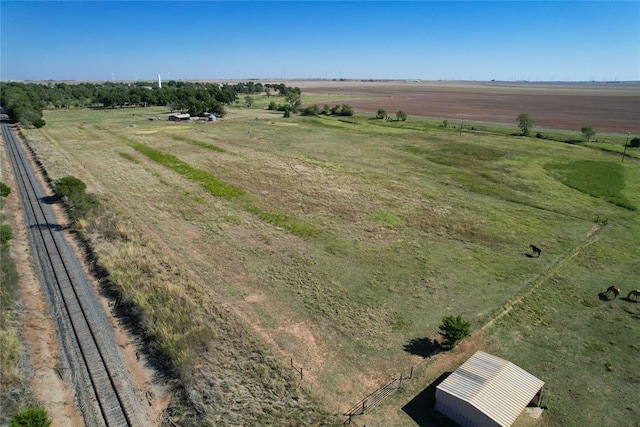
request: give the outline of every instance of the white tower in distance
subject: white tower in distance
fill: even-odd
[[[158,81],[158,86],[160,90],[162,86],[161,85],[161,77],[159,73],[157,77]]]

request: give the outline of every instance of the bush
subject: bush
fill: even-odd
[[[398,111],[396,114],[396,119],[399,121],[405,121],[407,120],[407,116],[405,112],[401,111]]]
[[[13,238],[12,229],[10,225],[6,224],[1,224],[0,227],[0,244],[3,244],[9,241]]]
[[[320,112],[320,110],[318,106],[317,105],[313,105],[305,108],[302,110],[301,114],[305,116],[315,116],[319,114]]]
[[[77,178],[70,176],[61,178],[54,183],[54,188],[55,192],[61,196],[65,196],[69,197],[78,194],[82,194],[86,189],[86,184]]]
[[[387,113],[383,108],[379,108],[377,111],[376,116],[377,119],[386,119],[387,117]]]
[[[52,424],[45,409],[39,408],[27,408],[22,410],[12,417],[10,424],[10,427],[48,427]]]
[[[0,182],[0,197],[7,197],[11,192],[11,191],[10,187],[5,184],[4,182]]]
[[[268,106],[268,110],[274,110],[272,111],[278,110],[278,106],[276,102],[275,101],[271,101]]]
[[[460,316],[447,316],[442,319],[442,323],[439,328],[439,334],[445,339],[443,347],[450,349],[455,348],[459,341],[470,335],[471,330],[471,326],[469,322],[465,320]]]
[[[636,137],[635,137],[629,142],[629,146],[632,147],[640,147],[640,138]]]

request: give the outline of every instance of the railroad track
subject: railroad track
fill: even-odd
[[[9,127],[7,115],[1,114],[0,118],[2,138],[14,172],[17,189],[21,200],[27,230],[35,261],[56,327],[61,349],[70,378],[76,393],[77,403],[88,426],[143,426],[151,424],[146,420],[117,347],[113,330],[102,307],[97,299],[92,287],[74,253],[62,234],[63,228],[58,224],[53,211],[47,202],[48,198],[38,180],[21,145]]]

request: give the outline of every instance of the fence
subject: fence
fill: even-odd
[[[389,383],[370,394],[357,404],[353,406],[350,410],[343,414],[348,417],[344,424],[351,424],[353,417],[366,414],[368,410],[374,407],[392,393],[402,387],[404,381],[412,379],[413,373],[413,367],[411,367],[409,376],[403,376],[401,373],[400,377],[394,379]]]

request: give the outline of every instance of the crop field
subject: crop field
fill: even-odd
[[[53,180],[70,174],[84,181],[104,206],[100,216],[77,224],[92,242],[98,262],[110,273],[109,286],[139,311],[157,352],[173,359],[191,405],[196,407],[203,423],[280,425],[285,418],[307,425],[344,421],[341,413],[398,375],[414,370],[413,379],[356,423],[371,426],[431,425],[430,416],[407,406],[426,386],[478,348],[514,362],[546,382],[543,401],[547,409],[536,425],[638,425],[637,389],[640,383],[640,304],[621,298],[640,286],[640,219],[640,151],[629,147],[625,163],[618,154],[627,132],[609,138],[613,149],[516,136],[514,111],[509,132],[444,128],[439,120],[409,118],[406,122],[377,120],[369,114],[346,118],[327,116],[282,118],[283,114],[265,110],[266,97],[250,108],[235,107],[215,123],[175,123],[147,118],[169,113],[163,108],[84,109],[45,111],[46,127],[23,131]],[[437,339],[440,320],[447,315],[461,315],[472,323],[474,335],[452,352],[429,357],[409,344],[422,339]],[[359,105],[372,99],[331,95],[329,91],[303,99],[306,103]],[[609,302],[598,295],[612,284],[622,289],[620,297]],[[532,242],[543,250],[540,258],[528,256]],[[181,403],[175,401],[170,408],[179,423]],[[606,127],[590,117],[586,125]]]
[[[602,133],[640,133],[638,114],[640,110],[640,86],[637,82],[605,83],[568,83],[454,82],[360,82],[356,81],[330,82],[298,81],[291,84],[300,86],[307,94],[329,94],[342,97],[353,97],[347,103],[358,110],[374,112],[379,108],[385,108],[391,115],[400,110],[410,115],[448,119],[452,123],[467,120],[515,125],[515,117],[522,112],[531,114],[540,127],[573,130],[579,134],[581,126],[589,126]]]

